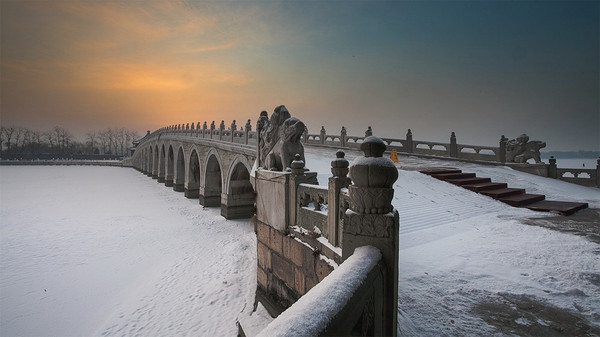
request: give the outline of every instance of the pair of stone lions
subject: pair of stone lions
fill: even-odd
[[[290,117],[283,122],[279,128],[279,139],[266,156],[265,165],[267,169],[275,171],[282,171],[285,169],[289,168],[296,154],[299,154],[302,161],[305,161],[303,145],[300,141],[302,135],[305,129],[305,124],[297,118]]]

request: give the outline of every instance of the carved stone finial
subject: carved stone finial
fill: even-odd
[[[339,149],[336,153],[336,159],[334,159],[331,163],[331,171],[334,177],[340,177],[345,178],[347,175],[349,171],[348,166],[349,168],[349,162],[345,159],[345,155],[344,151],[340,150]]]
[[[373,135],[373,132],[371,126],[368,126],[367,130],[365,132],[365,137],[368,137]]]
[[[398,176],[398,171],[394,163],[388,158],[382,156],[387,148],[385,144],[380,138],[373,136],[368,136],[361,145],[361,149],[365,156],[356,158],[349,170],[353,185],[349,187],[349,192],[351,200],[350,208],[357,213],[374,214],[382,214],[390,212],[393,208],[391,204],[394,191],[392,187]]]
[[[301,155],[297,153],[296,155],[295,153],[294,159],[291,163],[290,165],[292,174],[296,175],[300,175],[304,174],[304,168],[305,164],[301,157]]]

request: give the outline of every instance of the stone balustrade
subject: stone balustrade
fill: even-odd
[[[557,160],[553,157],[549,158],[548,172],[548,177],[554,178],[584,186],[596,187],[600,187],[600,158],[597,159],[597,164],[595,169],[571,168],[557,168]]]
[[[166,127],[161,128],[147,135],[148,136],[153,136],[159,134],[171,134],[215,140],[239,144],[256,145],[258,136],[256,131],[253,131],[249,119],[248,121],[243,129],[238,129],[234,119],[229,128],[225,128],[223,120],[218,128],[217,128],[214,121],[208,125],[205,121],[201,126],[201,122],[171,125]]]

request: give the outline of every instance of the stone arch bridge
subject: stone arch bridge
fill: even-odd
[[[235,120],[231,129],[225,130],[222,123],[219,129],[209,129],[191,126],[177,125],[160,129],[135,142],[136,147],[131,159],[134,167],[176,191],[183,192],[187,198],[198,198],[200,204],[206,207],[221,207],[221,215],[228,219],[251,217],[254,212],[255,193],[250,182],[250,173],[256,157],[256,132],[251,131],[248,123],[245,130],[235,130]]]

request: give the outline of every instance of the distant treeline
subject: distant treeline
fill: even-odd
[[[579,150],[581,151],[557,151],[541,152],[542,157],[547,158],[553,156],[556,158],[570,159],[571,158],[588,158],[592,159],[600,157],[600,151],[585,151]]]
[[[59,126],[47,131],[38,131],[16,126],[0,126],[0,159],[49,159],[56,158],[87,159],[102,158],[113,159],[126,155],[129,147],[132,146],[132,141],[139,138],[136,131],[120,128],[110,128],[100,131],[87,133],[84,141],[77,140],[69,130]]]

